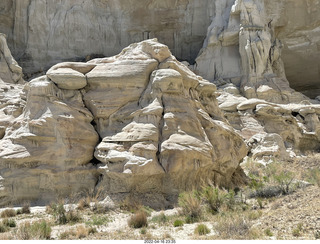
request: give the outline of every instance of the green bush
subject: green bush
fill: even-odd
[[[14,219],[4,219],[2,222],[2,224],[8,227],[12,227],[10,228],[16,227],[16,223]]]
[[[201,235],[205,235],[210,233],[210,231],[208,227],[204,224],[200,224],[196,227],[195,232],[195,234]]]
[[[293,229],[292,234],[293,236],[297,237],[301,236],[302,227],[303,227],[302,223],[299,223],[296,228]]]
[[[273,234],[270,229],[266,229],[265,231],[265,235],[271,237],[273,236]]]
[[[175,227],[179,227],[184,225],[182,220],[175,220],[173,224],[174,226]]]
[[[218,212],[219,212],[220,207],[222,206],[225,200],[225,194],[218,188],[214,188],[210,186],[205,188],[204,188],[202,192],[202,195],[205,201],[208,206],[210,212],[214,214]]]
[[[143,211],[138,211],[138,212],[132,215],[128,222],[128,225],[133,228],[139,228],[146,227],[147,225],[147,216],[145,212]]]
[[[8,231],[9,229],[9,227],[8,226],[3,224],[4,223],[0,223],[0,233],[3,233]]]
[[[93,216],[90,221],[86,222],[87,225],[93,225],[100,226],[105,224],[109,222],[109,219],[105,216]]]
[[[66,209],[65,211],[64,205],[61,201],[60,203],[53,203],[48,206],[47,207],[47,211],[48,213],[53,215],[56,223],[61,225],[62,224],[66,224],[67,222]]]

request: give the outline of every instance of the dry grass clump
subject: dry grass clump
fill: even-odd
[[[200,235],[206,235],[210,233],[210,229],[204,224],[199,224],[196,228],[194,232],[195,234]]]
[[[91,198],[89,197],[85,197],[87,198],[82,198],[78,203],[77,209],[81,210],[88,209],[90,208]]]
[[[59,239],[62,240],[70,240],[86,238],[89,235],[93,233],[95,233],[98,231],[94,228],[86,228],[85,226],[81,225],[79,226],[76,227],[78,228],[69,230],[63,232],[59,235]]]
[[[197,196],[196,192],[184,192],[179,195],[178,203],[182,210],[182,214],[186,216],[186,222],[189,223],[193,223],[199,221],[201,218],[202,212],[201,199]]]
[[[24,214],[29,214],[31,213],[30,208],[30,204],[28,203],[23,203],[25,204],[21,207],[23,208],[18,209],[16,212],[17,215]]]
[[[15,217],[16,215],[16,211],[13,209],[7,209],[3,211],[2,211],[0,216],[2,217],[0,218],[8,218]]]
[[[16,238],[19,240],[49,240],[51,236],[51,231],[52,231],[49,223],[45,220],[40,220],[42,221],[32,222],[34,223],[26,222],[21,224],[18,229],[16,233]]]
[[[232,214],[217,216],[216,222],[215,229],[219,234],[219,238],[224,239],[239,239],[237,240],[253,239],[250,235],[251,223],[248,218],[244,215],[240,215],[236,213]]]
[[[82,221],[82,218],[80,214],[77,210],[71,209],[67,212],[65,209],[63,202],[60,201],[59,203],[52,203],[46,208],[46,212],[52,215],[53,215],[54,218],[56,223],[60,225],[66,224],[69,223],[77,223]]]
[[[81,225],[77,227],[76,232],[76,237],[77,239],[81,239],[87,237],[89,234],[89,228],[88,230],[85,226]]]
[[[137,213],[133,214],[129,220],[128,221],[128,225],[133,228],[139,228],[146,227],[148,225],[147,220],[147,216],[145,212],[143,211],[138,211]]]
[[[65,231],[60,234],[59,237],[60,240],[67,240],[74,239],[76,236],[76,232],[73,230],[67,230],[69,231]]]
[[[135,197],[131,195],[128,195],[120,204],[120,209],[123,210],[128,211],[133,213],[137,211],[140,211],[143,207],[140,200],[139,200]]]

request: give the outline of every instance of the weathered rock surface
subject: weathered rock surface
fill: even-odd
[[[248,53],[250,59],[252,49],[257,62],[257,72],[275,70],[282,61],[291,87],[313,98],[320,94],[319,56],[320,34],[319,29],[320,17],[318,0],[257,0],[253,1],[219,0],[132,0],[128,1],[120,0],[88,0],[84,1],[72,0],[28,0],[24,1],[14,0],[1,0],[0,5],[0,32],[7,34],[10,47],[14,55],[27,74],[46,70],[56,63],[68,60],[73,60],[96,55],[108,56],[117,54],[125,47],[132,43],[155,37],[168,46],[179,60],[186,60],[193,63],[203,43],[207,29],[213,18],[208,37],[204,44],[205,48],[215,43],[217,44],[214,50],[207,50],[201,55],[201,59],[212,59],[209,71],[204,67],[199,69],[206,79],[212,81],[217,78],[231,79],[236,82],[243,66],[239,63],[245,58],[245,50],[239,51],[239,42],[244,48],[247,44],[246,40],[250,37]],[[268,55],[270,59],[268,66],[259,66],[267,62]],[[281,48],[281,59],[278,58]],[[242,29],[240,37],[240,21]],[[284,70],[278,70],[276,74],[280,73]],[[270,56],[267,49],[271,50]],[[252,16],[251,21],[247,19]],[[254,54],[257,50],[258,56]]]
[[[31,74],[40,70],[47,70],[51,66],[62,61],[82,59],[88,56],[110,56],[118,53],[129,44],[151,38],[158,38],[160,42],[165,43],[179,59],[193,61],[202,45],[213,10],[212,0],[179,0],[175,1],[169,0],[87,0],[83,1],[75,0],[29,0],[25,1],[15,0],[1,0],[0,5],[0,31],[8,35],[11,49],[19,63],[23,68],[25,73]]]
[[[319,50],[315,47],[320,44],[320,34],[318,30],[320,18],[319,9],[319,1],[293,1],[233,0],[216,0],[215,5],[215,13],[212,23],[208,29],[207,37],[196,61],[196,71],[205,78],[217,84],[226,83],[234,83],[247,98],[258,98],[277,103],[298,102],[304,99],[302,95],[291,89],[285,74],[287,72],[291,86],[314,98],[319,94],[319,55]],[[308,60],[306,63],[301,60]]]
[[[95,59],[87,63],[63,63],[53,66],[46,75],[33,80],[25,85],[26,101],[22,111],[7,124],[0,145],[1,204],[13,201],[32,200],[50,201],[55,198],[97,190],[109,195],[136,193],[151,194],[155,199],[152,204],[163,206],[170,204],[180,190],[189,189],[204,181],[211,181],[221,185],[229,185],[233,183],[233,176],[239,172],[239,163],[247,154],[247,148],[243,140],[225,120],[219,108],[215,96],[216,86],[191,72],[187,67],[177,61],[166,46],[154,39],[130,45],[118,55],[108,58]]]
[[[234,128],[246,141],[250,151],[249,155],[256,159],[260,160],[265,163],[277,158],[284,160],[299,154],[320,150],[320,104],[313,104],[308,101],[302,101],[299,103],[279,104],[273,103],[260,99],[248,99],[238,94],[233,94],[229,93],[231,87],[226,87],[226,91],[222,88],[217,91],[221,94],[217,98],[220,108],[224,113],[227,120]]]

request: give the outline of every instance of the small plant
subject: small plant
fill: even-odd
[[[274,178],[279,185],[278,185],[280,189],[284,195],[288,194],[290,190],[290,186],[292,183],[294,179],[294,174],[292,172],[288,171],[284,171],[277,174],[274,177]]]
[[[128,222],[128,225],[133,228],[139,228],[146,227],[147,225],[147,217],[145,212],[143,211],[138,211],[138,212],[131,216],[131,217]]]
[[[259,219],[262,215],[262,211],[258,210],[260,211],[250,211],[248,215],[248,219],[251,220],[255,220]]]
[[[0,233],[3,233],[8,231],[9,229],[9,227],[8,226],[3,224],[4,223],[0,223]]]
[[[17,238],[23,240],[46,240],[50,239],[51,232],[51,228],[49,224],[44,220],[36,222],[33,223],[27,222],[21,224],[17,232]]]
[[[22,206],[21,210],[22,214],[30,214],[31,213],[30,208],[30,204],[29,203],[26,203]]]
[[[297,237],[301,236],[302,227],[303,227],[302,223],[299,223],[296,228],[293,229],[292,234],[293,236]]]
[[[305,174],[305,176],[310,183],[315,185],[320,186],[320,169],[318,168],[311,168],[313,169],[309,169]]]
[[[77,209],[82,210],[90,208],[90,205],[91,201],[90,197],[85,197],[87,198],[82,198],[79,202],[77,208]]]
[[[59,237],[60,240],[66,240],[71,239],[71,238],[76,236],[76,232],[72,230],[68,230],[70,231],[65,231],[60,234]]]
[[[14,219],[4,219],[2,222],[2,224],[8,227],[12,228],[16,227],[16,223]]]
[[[221,236],[225,239],[244,239],[248,238],[249,234],[250,234],[251,224],[249,220],[246,216],[242,216],[237,214],[233,214],[231,215],[219,216],[216,221],[215,230],[218,231],[220,237]]]
[[[120,204],[120,209],[128,211],[132,213],[136,212],[142,209],[142,205],[140,201],[135,197],[130,195],[131,196],[127,196]]]
[[[195,234],[200,235],[205,235],[210,233],[210,231],[208,227],[204,224],[200,224],[196,227],[195,232]]]
[[[266,229],[264,233],[265,233],[266,236],[272,237],[273,235],[272,231],[270,229]]]
[[[146,228],[145,227],[141,228],[140,233],[140,234],[145,235],[147,232]]]
[[[85,223],[88,225],[93,225],[100,226],[105,224],[109,222],[109,219],[105,216],[96,216],[94,215],[91,219],[91,220]]]
[[[214,188],[210,186],[205,188],[204,188],[202,192],[202,195],[209,208],[209,211],[214,214],[217,213],[224,202],[225,200],[225,196],[219,188]]]
[[[1,212],[1,218],[8,218],[15,217],[16,215],[16,211],[13,209],[7,209]]]
[[[48,206],[47,207],[46,211],[54,216],[56,223],[62,225],[60,224],[65,224],[67,223],[66,210],[65,210],[63,202],[58,202],[60,203],[53,203]]]
[[[179,205],[182,209],[182,215],[183,213],[186,217],[186,222],[188,223],[192,223],[196,222],[201,218],[202,212],[201,201],[197,195],[196,192],[186,192],[181,194],[180,193],[178,201]]]
[[[77,227],[76,232],[76,237],[79,239],[87,237],[89,234],[89,230],[82,225],[81,225]]]
[[[257,202],[258,204],[260,209],[263,209],[264,208],[263,204],[264,206],[262,198],[260,197],[257,198]]]
[[[164,224],[164,223],[168,222],[168,217],[162,212],[161,211],[160,215],[154,216],[151,221],[154,222],[160,223]]]
[[[77,223],[81,221],[82,219],[82,217],[81,217],[79,212],[74,210],[69,210],[66,214],[65,213],[66,223]]]
[[[183,221],[181,220],[175,220],[173,224],[174,227],[179,227],[184,225]]]

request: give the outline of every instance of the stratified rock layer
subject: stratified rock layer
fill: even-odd
[[[110,195],[136,193],[144,195],[149,194],[155,199],[148,203],[158,206],[167,206],[181,190],[190,189],[207,181],[226,186],[232,185],[234,175],[239,173],[239,163],[247,154],[247,148],[244,142],[223,117],[215,97],[216,86],[191,72],[187,67],[177,61],[166,46],[153,39],[130,45],[118,55],[110,58],[95,59],[87,63],[63,63],[53,66],[46,75],[36,79],[25,85],[26,103],[22,111],[6,127],[0,146],[1,204],[29,199],[33,201],[49,201],[57,198],[97,191]]]

